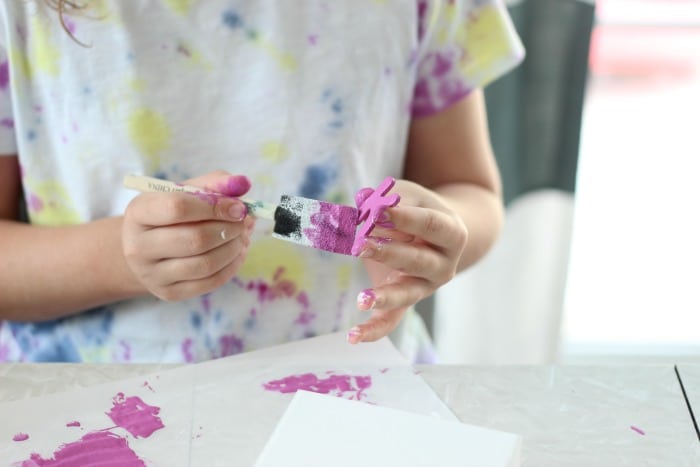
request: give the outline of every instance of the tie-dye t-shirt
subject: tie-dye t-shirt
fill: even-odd
[[[19,154],[24,192],[30,223],[44,226],[74,224],[120,215],[136,193],[121,187],[124,174],[139,173],[178,181],[219,169],[249,175],[253,184],[249,197],[273,202],[285,193],[350,205],[358,188],[377,185],[386,175],[401,177],[409,120],[437,113],[517,65],[524,53],[503,6],[498,0],[424,1],[337,0],[329,1],[191,0],[85,0],[86,9],[65,16],[65,25],[76,41],[62,28],[57,13],[38,0],[0,2],[0,154]],[[259,219],[247,260],[236,277],[223,287],[199,297],[171,304],[151,297],[123,301],[59,320],[40,323],[0,322],[0,361],[181,362],[199,361],[338,330],[365,316],[356,311],[354,298],[366,280],[359,260],[270,238],[271,223]]]

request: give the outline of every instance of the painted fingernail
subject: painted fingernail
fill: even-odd
[[[355,326],[348,331],[346,338],[348,343],[352,344],[356,344],[360,342],[361,338],[361,331],[359,327]]]
[[[247,213],[247,209],[244,203],[236,202],[230,206],[228,210],[228,213],[231,218],[237,221],[243,220]]]
[[[379,249],[385,245],[392,242],[392,238],[382,237],[371,237],[371,241],[375,243]]]
[[[372,310],[376,302],[376,295],[373,289],[364,289],[358,294],[357,299],[357,303],[360,308],[366,310]]]

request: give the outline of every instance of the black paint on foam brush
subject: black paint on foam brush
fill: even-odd
[[[302,238],[301,223],[301,203],[292,203],[289,196],[283,195],[279,204],[275,211],[274,217],[275,223],[273,232],[279,235],[290,238],[294,238],[298,240]]]

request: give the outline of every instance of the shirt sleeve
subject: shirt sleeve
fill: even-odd
[[[507,11],[501,0],[418,0],[418,33],[419,43],[416,78],[411,109],[413,117],[425,117],[441,111],[468,95],[474,89],[483,87],[512,69],[524,59],[525,52]]]
[[[0,44],[0,156],[5,155],[13,155],[17,153],[17,148],[15,136],[13,109],[10,78],[10,63],[4,46]]]

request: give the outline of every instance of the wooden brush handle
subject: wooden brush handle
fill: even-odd
[[[222,194],[197,187],[175,183],[171,181],[140,175],[129,174],[124,177],[123,184],[126,188],[132,189],[141,192],[159,192],[163,193],[178,192],[183,192],[209,194],[213,194],[221,196],[227,196]],[[259,218],[274,220],[274,214],[277,206],[271,203],[236,197],[246,205],[249,214]]]

